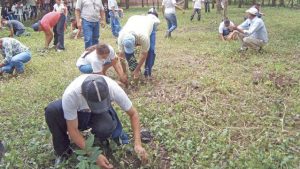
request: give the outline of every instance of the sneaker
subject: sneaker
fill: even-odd
[[[55,51],[60,52],[58,53],[65,51],[62,49],[58,49]]]
[[[54,168],[59,168],[61,164],[63,164],[73,153],[73,149],[71,147],[67,147],[69,148],[61,155],[56,157],[54,166],[56,167]]]
[[[170,32],[167,30],[165,34],[165,38],[169,38],[170,36]]]

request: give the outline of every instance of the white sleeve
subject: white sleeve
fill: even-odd
[[[222,34],[223,33],[224,23],[225,22],[221,22],[219,26],[219,33]]]
[[[110,51],[109,56],[109,60],[113,60],[114,59],[116,55],[114,50],[112,46],[109,46]]]
[[[103,67],[102,62],[101,62],[95,57],[98,57],[94,55],[90,55],[87,59],[88,59],[88,63],[89,61],[93,70],[93,73],[100,73],[102,71]]]
[[[175,5],[176,5],[176,0],[172,0],[172,4]]]
[[[70,95],[63,95],[62,100],[62,105],[64,114],[64,118],[67,120],[72,120],[77,119],[77,105],[78,105],[76,101],[76,98],[75,98]]]
[[[81,10],[82,6],[82,0],[77,0],[76,5],[76,9],[77,9]]]
[[[122,110],[126,112],[132,107],[132,103],[123,89],[113,80],[107,77],[105,77],[106,81],[107,81],[110,93],[111,100],[115,102],[120,106]]]
[[[100,5],[101,3],[100,8],[100,10],[104,11],[104,7],[102,1],[100,0]]]

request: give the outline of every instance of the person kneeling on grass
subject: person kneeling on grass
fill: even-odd
[[[112,66],[113,66],[119,77],[122,83],[127,84],[127,77],[124,73],[117,57],[112,46],[102,43],[89,47],[85,51],[80,57],[77,61],[76,66],[79,68],[80,72],[87,74],[92,74],[90,73],[106,75],[106,71]]]
[[[147,16],[139,15],[131,16],[128,20],[119,34],[118,41],[118,47],[120,52],[119,56],[125,60],[126,57],[130,72],[133,72],[133,78],[135,79],[139,78],[140,73],[142,65],[146,62],[145,66],[145,70],[144,74],[146,78],[151,76],[151,71],[154,64],[155,54],[156,28],[160,21],[157,16],[157,12],[153,9],[150,9]],[[136,45],[137,46],[141,46],[141,57],[138,63],[134,55]],[[126,64],[122,63],[124,72],[126,72]]]
[[[83,37],[83,33],[81,29],[78,28],[78,24],[77,23],[76,18],[73,17],[70,19],[71,23],[71,32],[72,30],[71,34],[71,38],[74,39],[82,38]]]
[[[27,36],[31,35],[25,31],[25,26],[20,22],[16,20],[7,20],[3,19],[2,21],[2,25],[5,26],[7,26],[9,29],[10,33],[9,37],[14,37],[14,35],[18,36],[18,37],[23,35]]]
[[[17,40],[12,38],[1,38],[0,41],[0,49],[4,59],[2,63],[0,63],[0,75],[4,74],[2,73],[7,73],[12,74],[15,68],[17,74],[25,73],[24,72],[24,63],[27,63],[31,58],[31,54],[28,47],[27,47]]]
[[[248,18],[247,20],[237,27],[232,25],[231,29],[235,30],[234,33],[236,33],[238,36],[242,44],[240,51],[245,51],[249,48],[251,48],[260,52],[262,51],[262,47],[267,44],[268,40],[268,36],[266,28],[264,23],[262,19],[257,17],[258,10],[255,8],[251,8],[246,11]]]
[[[233,33],[233,30],[229,28],[231,27],[229,26],[233,27],[235,26],[233,22],[232,23],[229,19],[225,19],[224,21],[220,23],[219,27],[219,31],[220,39],[224,41],[227,40],[235,40],[237,39],[237,35]]]
[[[123,144],[128,144],[129,140],[128,135],[123,131],[121,123],[111,103],[113,101],[120,106],[122,110],[126,112],[130,119],[134,138],[134,151],[141,157],[143,162],[147,162],[148,156],[146,150],[142,147],[141,140],[139,116],[137,110],[133,107],[132,103],[122,88],[113,80],[106,76],[93,74],[85,74],[76,78],[66,89],[62,97],[62,100],[55,101],[49,104],[45,110],[45,119],[52,135],[54,149],[57,156],[55,164],[58,165],[63,161],[73,152],[70,146],[70,142],[69,138],[81,149],[85,149],[85,140],[80,131],[91,128],[91,131],[99,141],[105,141],[109,138],[113,139],[118,145]],[[98,166],[105,169],[113,167],[104,155],[99,155],[97,162]]]

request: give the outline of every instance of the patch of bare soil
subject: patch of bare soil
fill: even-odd
[[[273,72],[274,73],[270,73],[268,78],[269,78],[270,81],[272,81],[276,88],[281,89],[285,87],[293,86],[293,85],[297,84],[297,81],[292,78],[292,77],[285,75],[281,74],[277,74]]]

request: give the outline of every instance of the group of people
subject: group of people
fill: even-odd
[[[221,40],[226,41],[234,40],[239,39],[241,43],[240,53],[248,50],[248,48],[251,48],[258,51],[258,52],[262,52],[262,47],[268,43],[268,35],[266,27],[262,18],[264,14],[262,13],[260,8],[260,4],[256,4],[247,10],[246,9],[247,16],[245,17],[245,21],[238,26],[237,26],[231,21],[227,18],[222,22],[220,23],[219,28],[219,35]]]
[[[57,156],[55,164],[58,165],[67,158],[68,158],[73,151],[70,145],[70,139],[80,148],[84,149],[85,145],[85,140],[80,131],[90,128],[92,133],[101,141],[114,140],[118,145],[130,143],[128,136],[123,130],[121,121],[111,103],[114,102],[121,107],[122,110],[126,112],[130,120],[133,133],[134,147],[135,152],[141,157],[143,161],[147,161],[148,155],[141,143],[140,124],[138,112],[120,85],[115,81],[106,75],[106,71],[111,67],[113,67],[118,76],[120,81],[126,86],[128,84],[127,65],[132,75],[135,80],[140,77],[142,66],[145,65],[144,74],[145,78],[151,78],[156,54],[155,49],[157,27],[160,23],[157,12],[155,8],[151,8],[146,15],[135,15],[130,17],[122,28],[119,21],[121,11],[118,7],[116,0],[108,0],[108,6],[111,26],[112,36],[117,39],[118,54],[111,45],[99,41],[100,35],[100,25],[105,26],[105,12],[104,7],[101,1],[77,0],[75,11],[76,18],[71,18],[73,30],[77,30],[75,37],[83,36],[85,50],[77,60],[76,65],[82,74],[69,84],[62,95],[62,99],[51,102],[45,109],[45,119],[52,135],[54,149]],[[262,19],[258,17],[259,11],[253,7],[246,11],[248,16],[244,23],[236,27],[234,23],[227,19],[220,24],[219,32],[222,40],[228,40],[237,37],[241,39],[242,45],[241,50],[246,51],[248,47],[253,48],[259,51],[268,41],[267,33]],[[66,20],[66,10],[58,5],[55,10],[44,15],[42,19],[36,23],[32,25],[33,31],[42,31],[45,35],[45,48],[51,48],[50,44],[54,37],[54,47],[59,53],[65,49],[64,42],[64,35]],[[31,60],[31,54],[28,48],[15,38],[0,38],[0,48],[4,57],[4,61],[0,64],[0,74],[13,72],[20,73],[24,73],[24,64]],[[167,23],[166,37],[171,37],[171,33],[177,28],[177,22],[175,8],[182,9],[177,5],[175,0],[163,0],[162,4],[163,8],[163,13]],[[23,26],[7,20],[2,22],[12,29],[12,34],[18,35],[22,34]],[[106,168],[111,168],[113,167],[104,155],[100,155],[97,160],[98,167]],[[135,51],[138,46],[140,47],[140,57],[135,56]],[[195,0],[195,4],[201,2]],[[190,20],[197,11],[195,11]],[[198,16],[199,21],[201,16]]]

